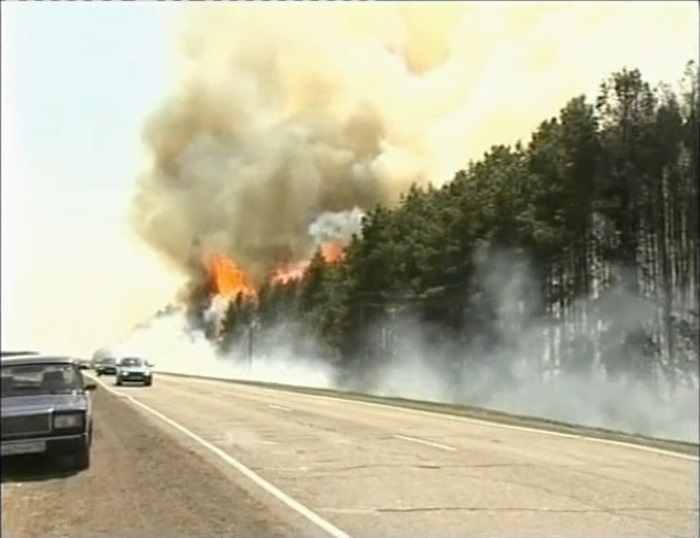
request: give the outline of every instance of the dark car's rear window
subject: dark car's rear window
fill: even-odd
[[[2,381],[2,397],[23,395],[50,394],[69,392],[83,389],[83,377],[76,365],[63,363],[28,363],[30,364],[2,365],[1,373]]]

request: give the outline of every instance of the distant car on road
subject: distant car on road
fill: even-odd
[[[115,375],[117,370],[116,364],[117,362],[115,358],[107,357],[100,358],[92,360],[92,367],[95,372],[98,376],[105,375]]]
[[[119,360],[116,365],[115,384],[119,386],[126,382],[130,382],[141,383],[146,386],[151,386],[153,381],[153,376],[152,365],[143,359],[138,357],[124,357]]]
[[[94,383],[86,382],[76,360],[72,358],[41,355],[3,357],[1,364],[2,391],[1,396],[1,454],[3,459],[10,456],[31,454],[69,458],[77,471],[89,468],[92,437],[93,417],[92,401],[89,392],[97,388]]]

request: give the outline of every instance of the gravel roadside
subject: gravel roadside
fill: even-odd
[[[99,533],[156,533],[160,535],[194,534],[210,534],[284,536],[294,533],[283,521],[217,468],[158,428],[125,402],[103,390],[94,392],[95,408],[95,430],[91,469],[72,475],[62,474],[56,465],[49,465],[33,460],[2,462],[2,485],[3,536],[32,534],[73,535]]]

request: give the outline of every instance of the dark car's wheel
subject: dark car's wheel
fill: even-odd
[[[144,382],[144,386],[151,386],[153,382],[153,380],[151,379],[149,379]]]
[[[122,381],[120,379],[116,379],[115,381],[115,385],[117,386],[121,386],[122,385]]]

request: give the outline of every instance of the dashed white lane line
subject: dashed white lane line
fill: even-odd
[[[274,404],[268,404],[268,407],[274,409],[283,411],[287,412],[291,412],[293,410],[290,408]]]
[[[415,437],[399,435],[392,436],[398,439],[421,444],[444,450],[453,452],[457,450],[455,447]]]
[[[126,400],[147,412],[153,415],[199,444],[213,453],[226,463],[235,469],[290,508],[302,516],[334,538],[351,538],[349,535],[321,517],[313,511],[288,495],[237,460],[216,446],[160,412],[136,399],[107,385],[102,380],[97,380],[107,391]]]

